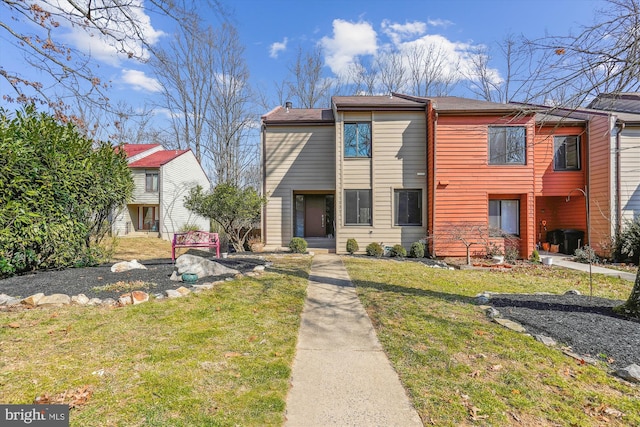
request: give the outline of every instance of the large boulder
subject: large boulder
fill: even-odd
[[[188,254],[184,254],[177,258],[175,265],[179,274],[188,273],[196,274],[200,278],[210,276],[231,275],[238,274],[240,271],[229,268],[217,262],[209,260],[205,258]]]
[[[136,260],[131,260],[133,261],[124,261],[116,263],[111,267],[111,272],[119,273],[120,272],[128,271],[134,269],[147,269],[147,268]]]

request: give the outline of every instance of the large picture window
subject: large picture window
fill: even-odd
[[[580,140],[578,136],[556,136],[554,139],[554,170],[560,171],[571,170],[580,170]]]
[[[345,225],[372,225],[371,204],[371,190],[345,190]]]
[[[403,226],[408,225],[413,225],[418,226],[422,225],[422,190],[395,190],[395,195],[394,199],[395,207],[395,225]]]
[[[344,123],[344,153],[345,157],[371,157],[371,124],[367,122],[361,122],[357,123]]]
[[[525,127],[510,126],[504,127],[493,126],[489,128],[489,164],[494,165],[508,165],[513,164],[522,165],[526,164],[526,131]]]
[[[145,191],[148,192],[158,192],[158,172],[146,172],[145,181]]]
[[[494,233],[499,230],[502,232],[517,236],[520,234],[519,229],[519,200],[489,200],[489,223],[492,233]]]

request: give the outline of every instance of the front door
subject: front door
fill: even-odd
[[[305,233],[304,231],[305,237],[326,237],[326,195],[305,195]]]

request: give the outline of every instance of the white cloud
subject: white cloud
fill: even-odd
[[[398,44],[402,41],[413,37],[420,36],[426,32],[426,24],[418,21],[408,22],[404,24],[394,23],[384,19],[381,25],[383,32],[390,37],[394,44]]]
[[[136,90],[140,90],[152,92],[160,92],[162,89],[162,87],[158,81],[154,78],[146,76],[144,72],[136,70],[124,69],[122,71],[122,78],[123,82],[131,86]]]
[[[333,20],[333,37],[324,37],[319,41],[326,55],[325,59],[327,64],[336,75],[344,75],[354,62],[354,58],[361,55],[374,55],[377,50],[377,34],[369,22],[360,22],[354,23],[338,19]]]
[[[288,37],[284,37],[283,41],[281,42],[274,42],[274,43],[270,45],[270,52],[269,56],[272,58],[277,58],[279,53],[286,50],[288,41]]]
[[[106,4],[112,4],[106,0],[97,0],[91,10],[93,22],[107,23],[101,26],[111,37],[106,36],[97,30],[86,26],[85,17],[69,2],[60,1],[53,4],[41,3],[41,7],[50,9],[54,13],[64,13],[70,20],[60,20],[60,24],[68,31],[61,37],[69,44],[96,59],[110,65],[118,65],[122,60],[131,56],[143,59],[149,59],[149,53],[138,38],[137,33],[150,45],[156,44],[166,33],[153,27],[150,16],[146,12],[143,0],[131,0],[120,10],[110,6],[102,7]]]
[[[432,27],[441,27],[446,28],[454,24],[453,22],[448,20],[442,19],[427,19],[427,24]]]

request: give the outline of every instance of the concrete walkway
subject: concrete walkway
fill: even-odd
[[[395,372],[382,349],[369,318],[357,297],[353,286],[340,258],[333,254],[317,254],[313,259],[292,374],[292,387],[287,398],[285,427],[300,426],[422,426],[421,420],[409,400]]]
[[[571,269],[589,273],[589,264],[587,264],[576,262],[570,260],[572,257],[568,255],[548,252],[540,252],[540,257],[551,257],[553,260],[551,264]],[[634,282],[636,277],[635,273],[624,272],[620,271],[596,266],[591,266],[591,272],[595,274],[601,274],[620,278]]]

